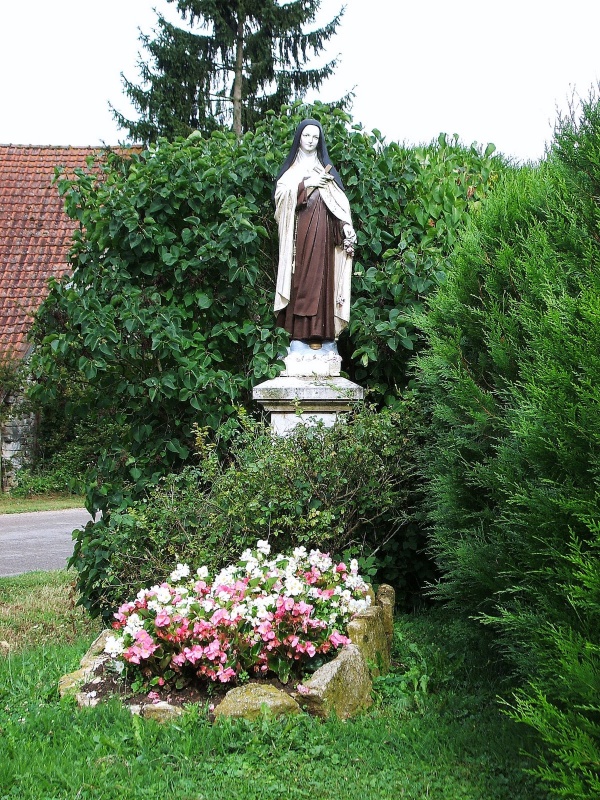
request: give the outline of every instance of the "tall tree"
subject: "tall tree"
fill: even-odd
[[[137,85],[123,77],[125,92],[141,116],[136,120],[130,120],[113,108],[114,118],[133,140],[154,141],[160,136],[171,138],[198,130],[205,132],[231,125],[238,136],[255,125],[269,109],[278,110],[284,104],[303,97],[309,88],[318,89],[324,80],[332,74],[337,63],[335,59],[320,67],[306,68],[309,59],[320,54],[337,29],[344,8],[324,27],[305,32],[305,27],[313,24],[320,5],[319,0],[198,0],[166,0],[177,5],[178,11],[191,30],[176,27],[159,14],[155,38],[142,34],[139,39],[150,55],[150,62],[138,61],[142,84]]]

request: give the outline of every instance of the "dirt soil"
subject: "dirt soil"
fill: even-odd
[[[183,706],[195,704],[204,709],[208,718],[214,721],[214,711],[230,690],[240,684],[230,683],[224,684],[220,683],[192,681],[180,690],[170,686],[155,686],[145,692],[132,693],[131,681],[106,668],[109,662],[105,662],[96,668],[94,675],[79,691],[87,694],[95,692],[94,697],[102,701],[117,696],[124,705],[151,705],[157,702],[164,701],[174,706]],[[288,684],[284,684],[271,675],[261,679],[251,679],[249,683],[269,684],[293,697],[296,695],[296,689],[299,679],[291,676]],[[149,691],[155,693],[158,697],[148,698]]]

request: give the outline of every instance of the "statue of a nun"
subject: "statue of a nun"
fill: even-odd
[[[291,334],[292,340],[300,340],[317,349],[325,342],[333,342],[349,322],[352,261],[356,236],[352,223],[349,205],[341,180],[328,155],[322,127],[316,120],[306,119],[298,126],[291,150],[277,177],[275,191],[275,216],[279,230],[279,262],[274,309],[277,314],[277,323]]]

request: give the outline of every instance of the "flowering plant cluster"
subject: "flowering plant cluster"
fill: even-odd
[[[254,551],[247,549],[237,563],[222,570],[210,584],[208,569],[201,566],[193,576],[188,566],[179,564],[171,574],[170,581],[140,591],[135,600],[122,605],[116,614],[113,626],[118,632],[108,638],[105,650],[115,661],[118,669],[135,664],[158,685],[173,680],[181,686],[191,676],[226,683],[234,681],[242,674],[275,672],[282,682],[287,682],[291,670],[296,664],[299,672],[316,656],[331,653],[350,641],[344,633],[351,617],[370,606],[368,586],[359,574],[356,559],[348,565],[333,562],[329,555],[314,550],[308,553],[304,547],[296,548],[291,556],[279,554],[270,560],[270,544],[259,540]]]

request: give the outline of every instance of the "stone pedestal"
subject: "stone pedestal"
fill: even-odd
[[[295,428],[297,424],[315,425],[320,421],[327,427],[332,427],[338,414],[350,411],[353,405],[364,397],[364,391],[362,387],[340,376],[326,377],[290,376],[285,374],[279,377],[259,384],[253,390],[254,399],[270,412],[272,429],[278,435],[285,435]]]

